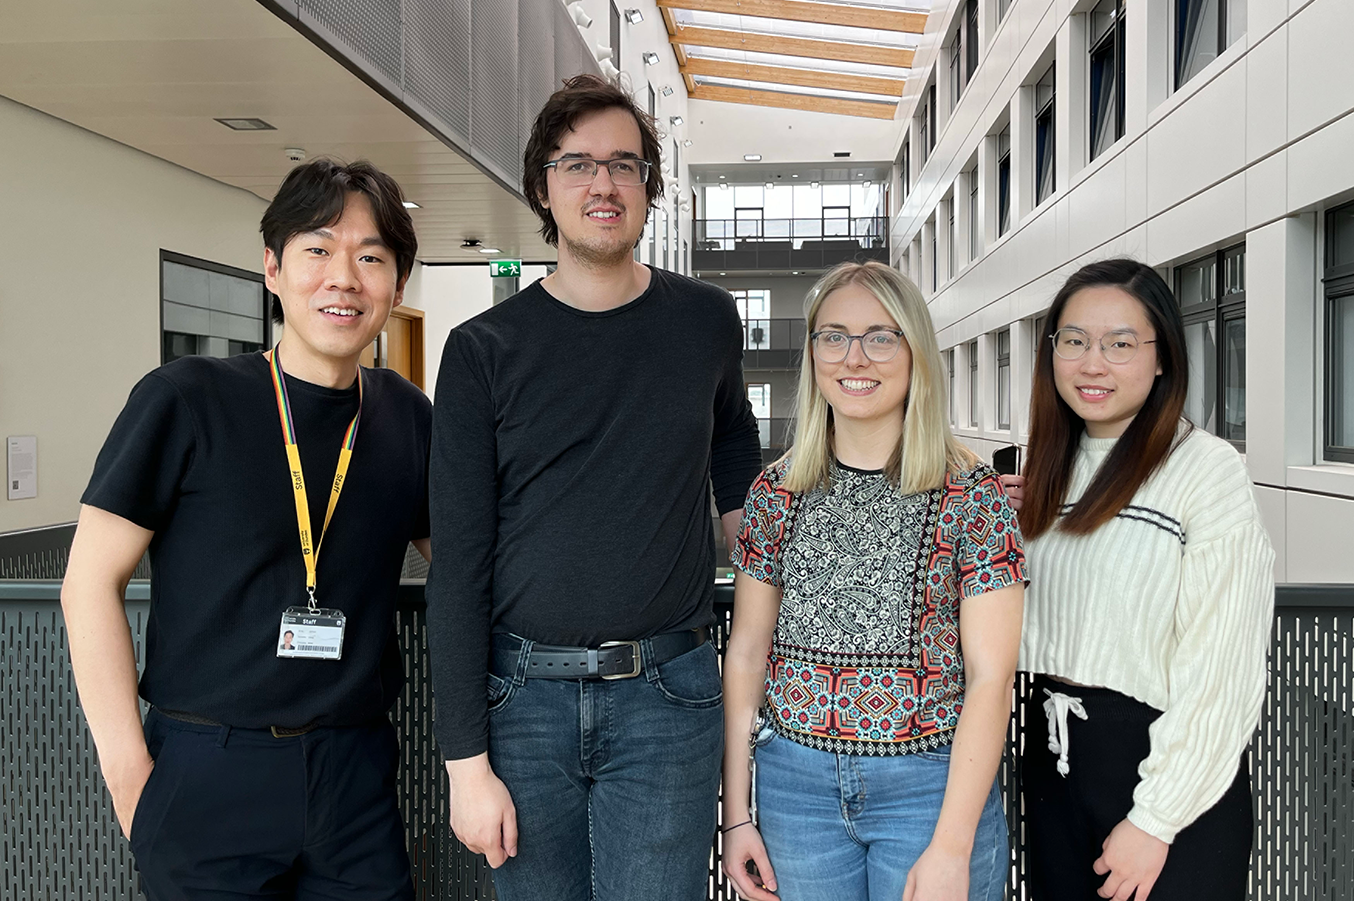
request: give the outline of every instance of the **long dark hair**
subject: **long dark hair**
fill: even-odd
[[[547,196],[545,165],[559,148],[561,140],[582,116],[619,107],[633,115],[641,135],[642,157],[652,165],[645,184],[647,205],[651,209],[658,204],[665,189],[661,169],[661,149],[655,119],[640,109],[631,95],[616,85],[596,75],[582,74],[566,80],[563,87],[552,94],[534,122],[524,153],[523,188],[528,204],[541,221],[540,235],[551,246],[558,246],[558,229],[552,212],[542,203]]]
[[[1054,527],[1073,534],[1088,534],[1111,519],[1127,505],[1144,482],[1165,462],[1177,443],[1177,433],[1188,390],[1188,368],[1184,328],[1175,297],[1154,269],[1132,259],[1113,259],[1086,265],[1072,275],[1058,292],[1047,315],[1038,348],[1032,391],[1025,497],[1019,517],[1023,534],[1031,539]],[[1056,333],[1064,308],[1077,291],[1098,286],[1118,287],[1140,302],[1156,333],[1156,352],[1160,371],[1145,402],[1072,510],[1059,521],[1059,515],[1066,498],[1076,455],[1085,424],[1060,396],[1054,381],[1052,334]]]

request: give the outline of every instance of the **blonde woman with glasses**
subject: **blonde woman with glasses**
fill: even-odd
[[[724,667],[726,736],[723,856],[726,871],[743,897],[757,901],[993,901],[1002,897],[1009,856],[1007,830],[995,777],[1003,746],[1021,629],[1025,568],[1020,532],[997,475],[960,445],[949,431],[941,360],[928,310],[915,285],[888,266],[872,263],[841,265],[824,276],[809,295],[794,444],[788,454],[763,472],[750,491],[733,559],[738,569],[734,621]]]

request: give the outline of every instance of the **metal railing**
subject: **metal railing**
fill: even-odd
[[[817,270],[851,260],[888,260],[888,218],[882,217],[828,218],[797,219],[700,219],[693,222],[692,266],[696,269],[758,269]]]
[[[0,681],[6,696],[0,723],[0,812],[0,898],[107,899],[137,897],[135,870],[99,775],[93,745],[74,692],[59,601],[59,581],[0,581]],[[1262,717],[1248,753],[1256,816],[1256,837],[1248,897],[1254,901],[1348,901],[1354,893],[1354,586],[1284,586],[1278,590],[1270,662],[1270,677]],[[391,714],[403,744],[398,785],[415,885],[419,899],[492,899],[490,872],[481,857],[466,852],[447,828],[448,793],[445,772],[435,748],[422,582],[408,581],[401,588],[396,622],[408,680]],[[1025,858],[1020,819],[1020,750],[1026,741],[1045,741],[1043,722],[1021,723],[1020,704],[1031,688],[1023,675],[1017,681],[1007,752],[1000,773],[1010,826],[1012,852],[1008,898],[1022,899]],[[127,611],[140,661],[149,602],[149,584],[135,581],[128,590]],[[732,612],[731,585],[717,585],[715,641],[722,653]],[[718,837],[710,858],[710,899],[732,901],[735,895],[720,873]]]

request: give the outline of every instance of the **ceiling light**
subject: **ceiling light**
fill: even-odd
[[[483,254],[495,254],[500,252],[499,248],[486,247],[478,248],[479,252]]]
[[[814,181],[812,182],[811,183],[811,188],[816,189],[820,187],[820,183],[818,181]]]
[[[863,187],[867,189],[871,187],[873,183],[872,181],[867,179],[863,182]]]
[[[724,175],[719,175],[719,178],[722,182],[722,180],[726,179],[726,176]]]
[[[580,28],[588,28],[592,23],[592,19],[584,12],[582,0],[574,0],[574,2],[568,4],[568,9],[573,20]]]
[[[633,25],[637,25],[643,21],[643,15],[641,10],[633,8],[625,10],[625,18]]]
[[[470,238],[465,238],[461,244],[461,248],[467,250],[474,250],[480,247],[481,243],[480,239]]]
[[[693,145],[693,141],[689,139],[685,139],[682,143],[684,147],[689,147]]]
[[[405,200],[407,201],[403,201],[403,206],[407,209],[417,209],[421,208],[419,204],[415,203],[416,202]]]
[[[656,52],[648,51],[643,54],[642,58],[645,64],[651,66],[658,64],[660,60],[659,56]]]
[[[857,177],[863,177],[865,173],[861,172],[857,172]]]
[[[726,182],[722,182],[719,186],[721,190],[728,190],[729,186]]]
[[[669,85],[663,85],[660,90],[660,93],[665,97],[671,96],[673,93],[673,88]]]
[[[679,127],[683,125],[684,121],[683,117],[679,115],[671,116],[669,120],[673,127]]]
[[[792,174],[791,178],[798,178],[799,176],[797,173],[796,174]]]
[[[725,276],[728,274],[725,272],[720,272],[719,275],[721,276]]]
[[[800,273],[799,271],[793,271],[792,274],[793,275],[797,276],[801,274]]]
[[[762,156],[759,154],[745,154],[743,157],[744,160],[750,162],[756,162],[761,160]]]
[[[255,118],[231,118],[215,118],[216,121],[233,130],[240,131],[255,131],[276,130],[274,126],[261,119]]]
[[[765,183],[765,190],[770,190],[774,189],[774,185],[772,182],[769,182]]]

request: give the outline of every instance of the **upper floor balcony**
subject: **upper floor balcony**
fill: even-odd
[[[759,217],[695,220],[692,268],[696,274],[705,276],[732,271],[792,272],[805,274],[824,271],[842,262],[876,260],[887,263],[889,258],[887,217],[823,217],[816,218],[766,219]]]

